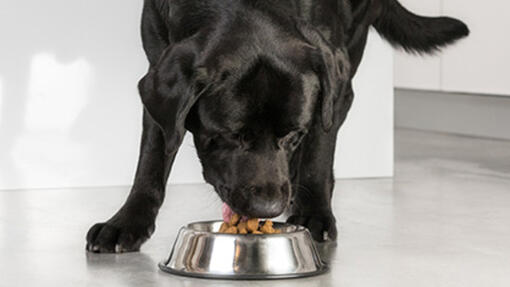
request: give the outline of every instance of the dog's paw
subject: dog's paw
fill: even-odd
[[[337,235],[336,220],[333,214],[332,213],[328,214],[300,215],[293,215],[288,218],[287,222],[293,224],[300,225],[306,227],[310,232],[314,240],[319,242],[334,241],[337,239]]]
[[[117,253],[134,252],[139,251],[141,246],[152,234],[154,230],[154,226],[152,225],[148,227],[139,225],[119,224],[108,222],[104,223],[98,223],[91,227],[87,234],[87,241],[86,250],[95,253]]]

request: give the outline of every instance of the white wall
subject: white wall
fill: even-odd
[[[129,185],[132,181],[136,163],[141,129],[141,108],[136,89],[137,82],[147,69],[139,38],[139,20],[142,1],[100,0],[79,1],[75,0],[0,1],[0,33],[2,40],[0,47],[0,189],[43,188],[86,186]],[[366,177],[389,176],[393,175],[393,132],[392,51],[379,37],[373,37],[369,45],[366,59],[356,83],[357,97],[347,125],[342,131],[336,168],[340,177]],[[201,182],[200,167],[188,136],[170,178],[175,183]]]
[[[510,39],[508,29],[510,25],[510,19],[507,14],[510,9],[510,2],[498,0],[479,1],[475,0],[400,0],[404,5],[415,12],[427,15],[446,15],[456,17],[467,23],[471,30],[471,35],[466,39],[458,43],[455,47],[448,49],[440,56],[435,57],[415,58],[399,52],[395,58],[395,83],[397,87],[416,89],[434,90],[450,92],[460,92],[503,95],[510,96],[510,83],[508,75],[508,67],[510,63]]]
[[[389,45],[381,39],[377,33],[373,32],[370,36],[364,58],[354,82],[355,96],[354,104],[347,120],[339,135],[338,146],[338,151],[336,155],[335,167],[336,177],[341,178],[378,177],[393,176],[393,145],[394,112],[393,89],[393,51]]]
[[[498,0],[477,1],[473,0],[443,0],[443,13],[455,15],[466,21],[470,27],[472,32],[469,38],[455,49],[446,51],[443,57],[442,70],[443,76],[443,89],[447,91],[463,91],[475,93],[484,93],[510,96],[510,77],[508,69],[510,64],[510,18],[508,14],[510,10],[510,2]]]

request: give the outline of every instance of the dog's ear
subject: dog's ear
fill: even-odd
[[[139,83],[139,89],[142,101],[145,109],[163,132],[165,140],[167,154],[173,154],[177,152],[184,138],[186,131],[185,126],[185,122],[189,112],[200,96],[200,85],[198,81],[194,81],[191,72],[185,73],[180,69],[179,65],[175,65],[164,72],[153,68],[149,72]]]
[[[319,53],[314,55],[314,69],[317,73],[319,77],[321,88],[320,92],[322,125],[325,130],[328,131],[332,128],[334,121],[334,106],[335,98],[339,96],[340,90],[340,79],[335,71],[336,69],[334,60],[334,56],[329,53],[325,53],[322,51]]]
[[[308,42],[310,44],[315,47],[310,56],[314,71],[318,75],[321,86],[321,108],[322,126],[327,132],[331,129],[334,123],[334,107],[335,101],[343,93],[349,78],[350,68],[350,64],[347,51],[339,49],[333,47],[323,38],[321,34],[312,27],[305,23],[298,23],[298,29]]]

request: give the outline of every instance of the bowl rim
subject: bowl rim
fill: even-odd
[[[300,273],[274,274],[255,275],[243,274],[222,274],[200,273],[189,272],[178,270],[168,266],[165,261],[161,261],[158,265],[159,269],[165,273],[174,275],[200,279],[222,280],[245,281],[262,281],[298,279],[318,276],[329,272],[330,270],[329,266],[321,260],[317,270],[312,272]]]
[[[184,230],[193,232],[196,234],[206,234],[218,236],[233,237],[257,237],[257,238],[269,236],[274,237],[281,237],[287,235],[305,233],[309,232],[307,228],[303,226],[294,224],[287,223],[283,222],[274,221],[272,222],[276,224],[288,226],[292,226],[296,227],[296,230],[290,232],[270,234],[231,234],[215,232],[204,231],[198,230],[191,228],[192,225],[199,224],[206,224],[223,223],[223,220],[210,220],[206,221],[197,221],[191,222],[181,227],[181,231]]]

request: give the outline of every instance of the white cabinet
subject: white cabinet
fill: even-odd
[[[416,13],[438,15],[446,15],[459,18],[468,24],[471,30],[471,34],[468,38],[461,41],[456,45],[445,50],[441,56],[412,59],[407,55],[397,53],[395,67],[395,83],[397,87],[455,92],[504,95],[510,96],[510,77],[507,70],[510,63],[510,18],[508,14],[510,7],[510,2],[498,0],[477,1],[473,0],[435,0],[431,1],[411,0],[400,0],[404,5]]]

